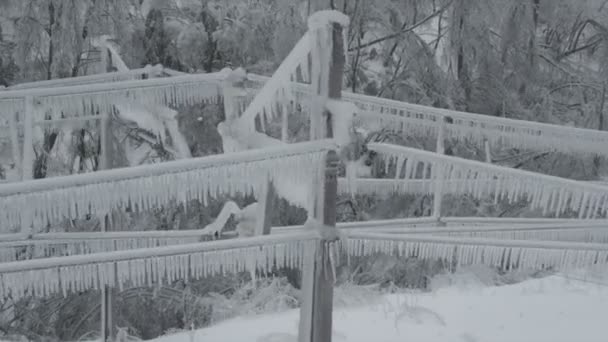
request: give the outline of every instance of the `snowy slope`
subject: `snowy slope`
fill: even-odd
[[[605,319],[608,315],[608,282],[581,280],[558,275],[542,279],[529,280],[515,285],[495,287],[485,287],[480,285],[456,286],[445,287],[430,293],[387,295],[376,305],[334,309],[334,341],[363,342],[375,341],[382,342],[401,342],[405,341],[428,342],[565,342],[578,341],[585,342],[606,341],[608,330]],[[292,310],[284,313],[234,319],[206,329],[158,338],[155,342],[219,341],[226,342],[279,342],[296,341],[298,318],[298,310]]]

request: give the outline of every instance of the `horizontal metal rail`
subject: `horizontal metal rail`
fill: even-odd
[[[212,241],[188,244],[130,250],[118,251],[80,255],[57,257],[0,263],[0,274],[38,270],[70,266],[125,261],[138,259],[163,257],[226,250],[268,245],[300,241],[311,241],[318,238],[318,232],[300,232],[287,235],[273,235],[259,236],[240,239],[235,239]]]
[[[129,179],[162,175],[196,169],[210,168],[227,165],[265,160],[317,151],[328,151],[334,149],[336,145],[332,139],[278,146],[270,148],[225,154],[214,155],[203,157],[130,167],[74,175],[32,180],[0,185],[0,198],[12,195],[48,191],[54,189],[60,189],[70,187],[76,187],[91,184],[110,183]]]
[[[132,80],[139,76],[145,75],[152,76],[157,76],[163,73],[164,69],[160,64],[155,66],[151,66],[119,72],[120,71],[65,78],[37,81],[17,84],[4,89],[8,91],[13,90],[20,90],[38,88],[47,88],[61,86],[67,86],[82,85],[103,82],[115,82],[128,80]]]
[[[465,238],[428,236],[426,235],[394,234],[363,232],[348,232],[345,238],[350,238],[368,240],[384,240],[394,242],[411,242],[468,246],[488,246],[514,248],[524,248],[547,249],[585,251],[593,251],[608,252],[608,244],[550,241],[509,240],[505,239]]]
[[[488,140],[494,144],[498,143],[513,147],[524,148],[537,151],[557,151],[573,153],[608,155],[608,151],[605,147],[608,143],[608,132],[591,129],[565,126],[539,122],[506,118],[437,108],[343,91],[342,95],[344,100],[356,104],[362,111],[363,120],[371,120],[380,124],[384,121],[386,128],[398,129],[397,122],[423,127],[437,134],[440,125],[445,123],[446,137],[464,137],[473,138],[479,141]],[[301,94],[304,99],[310,94],[310,86],[302,83],[292,83],[296,93]],[[265,83],[271,78],[249,73],[248,78],[257,83]]]

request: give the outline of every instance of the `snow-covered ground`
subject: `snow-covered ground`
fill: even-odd
[[[420,342],[566,342],[578,341],[585,342],[606,341],[608,334],[608,281],[561,275],[554,275],[546,278],[529,280],[514,285],[494,286],[485,286],[478,282],[460,282],[439,288],[429,293],[392,294],[379,297],[377,302],[364,305],[336,308],[334,312],[334,330],[333,341],[364,342],[401,342],[405,341]],[[224,342],[279,342],[296,341],[299,312],[296,310],[281,313],[238,318],[221,323],[212,327],[192,332],[165,336],[152,341],[159,342],[219,341]]]

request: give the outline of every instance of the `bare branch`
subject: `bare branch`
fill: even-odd
[[[348,51],[350,52],[369,47],[375,45],[384,41],[396,38],[406,33],[410,32],[423,25],[438,15],[443,13],[451,4],[454,0],[450,0],[443,6],[438,10],[434,12],[430,15],[418,22],[409,27],[403,29],[398,32],[376,39],[372,41],[356,47],[350,48]]]

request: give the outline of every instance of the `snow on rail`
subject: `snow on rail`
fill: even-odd
[[[423,178],[428,179],[442,173],[446,181],[443,190],[454,194],[468,194],[478,198],[493,194],[496,201],[503,198],[512,202],[522,198],[529,200],[533,208],[542,208],[544,213],[550,212],[560,216],[567,208],[579,213],[579,218],[595,218],[598,214],[605,215],[608,209],[608,187],[516,169],[509,168],[476,161],[463,159],[400,146],[387,144],[371,143],[368,148],[377,152],[384,158],[386,164],[396,165],[398,178],[403,174],[405,179],[414,178]],[[465,186],[449,182],[454,179],[468,179],[473,181]],[[496,179],[494,186],[489,186],[488,179]],[[434,172],[433,169],[441,169],[443,172]]]
[[[80,217],[86,214],[105,215],[113,209],[130,205],[137,210],[144,210],[165,205],[174,200],[185,203],[189,200],[198,199],[205,203],[208,196],[215,196],[219,194],[256,193],[271,180],[290,182],[313,192],[313,178],[325,165],[325,157],[328,151],[336,147],[331,139],[236,153],[181,160],[155,164],[60,177],[5,184],[0,184],[0,229],[8,233],[15,227],[32,226],[36,231],[50,222],[56,222],[64,218]],[[306,198],[303,203],[293,203],[305,207],[314,194],[310,193],[300,196]]]
[[[111,252],[0,263],[0,297],[12,296],[14,300],[27,296],[46,296],[56,293],[63,293],[99,289],[106,286],[118,287],[122,290],[124,285],[135,286],[149,286],[172,282],[178,279],[199,279],[210,275],[259,270],[263,272],[270,271],[274,266],[298,268],[302,266],[304,254],[315,249],[317,236],[316,232],[272,236],[263,236],[181,245]]]
[[[349,256],[365,256],[380,253],[405,257],[413,257],[425,259],[445,260],[460,265],[482,264],[505,269],[518,268],[555,268],[560,269],[579,268],[599,264],[608,263],[608,244],[552,241],[537,241],[494,239],[470,238],[390,234],[359,232],[350,232],[346,235],[343,247]]]

